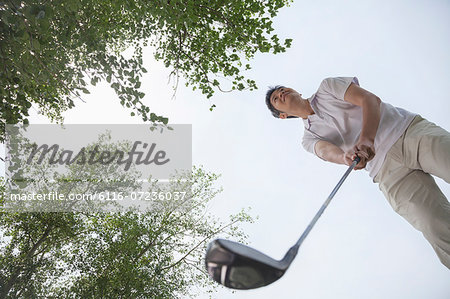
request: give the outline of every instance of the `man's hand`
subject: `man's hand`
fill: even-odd
[[[351,165],[356,156],[359,156],[361,160],[355,167],[354,170],[359,170],[365,168],[367,163],[374,158],[375,154],[374,144],[372,140],[368,139],[360,139],[356,145],[350,150],[344,153],[344,159],[347,165]]]
[[[360,162],[355,166],[354,170],[357,170],[364,169],[367,163],[367,159],[366,158],[362,156],[357,155],[353,150],[349,150],[343,154],[343,160],[344,160],[346,165],[350,166],[353,162],[357,156],[361,157],[360,158]]]
[[[374,141],[367,138],[360,138],[360,139],[353,149],[358,156],[363,157],[367,160],[367,162],[373,159],[375,155]]]

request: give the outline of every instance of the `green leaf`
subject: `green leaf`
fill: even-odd
[[[35,37],[32,41],[32,45],[33,49],[39,51],[41,47],[41,46],[39,42]]]

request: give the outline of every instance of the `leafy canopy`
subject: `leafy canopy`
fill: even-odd
[[[170,69],[178,85],[178,78],[183,77],[187,85],[199,90],[209,98],[217,90],[239,90],[256,88],[255,82],[241,74],[251,68],[247,62],[258,52],[283,53],[291,44],[290,38],[282,41],[274,34],[271,20],[282,6],[288,5],[290,0],[263,1],[259,0],[153,0],[119,1],[99,0],[57,0],[53,1],[21,0],[0,1],[0,124],[3,133],[5,124],[28,123],[27,116],[32,105],[53,121],[62,122],[62,112],[74,107],[76,101],[82,101],[81,95],[89,92],[89,84],[95,85],[104,79],[114,89],[122,105],[130,110],[132,115],[137,114],[145,121],[168,123],[168,118],[154,114],[144,102],[144,93],[140,91],[142,74],[148,71],[143,66],[143,49],[147,46],[152,46],[156,60],[160,60]],[[122,52],[129,47],[134,50],[132,57],[123,57]]]

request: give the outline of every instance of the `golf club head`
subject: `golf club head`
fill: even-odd
[[[235,289],[252,289],[262,287],[272,283],[282,277],[289,265],[280,261],[275,260],[264,254],[252,248],[237,242],[221,239],[216,239],[209,244],[206,255],[205,262],[206,269],[211,277],[219,283],[227,287]]]

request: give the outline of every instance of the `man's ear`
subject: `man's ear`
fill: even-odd
[[[282,112],[279,114],[279,118],[282,119],[287,119],[288,115],[287,113]]]

